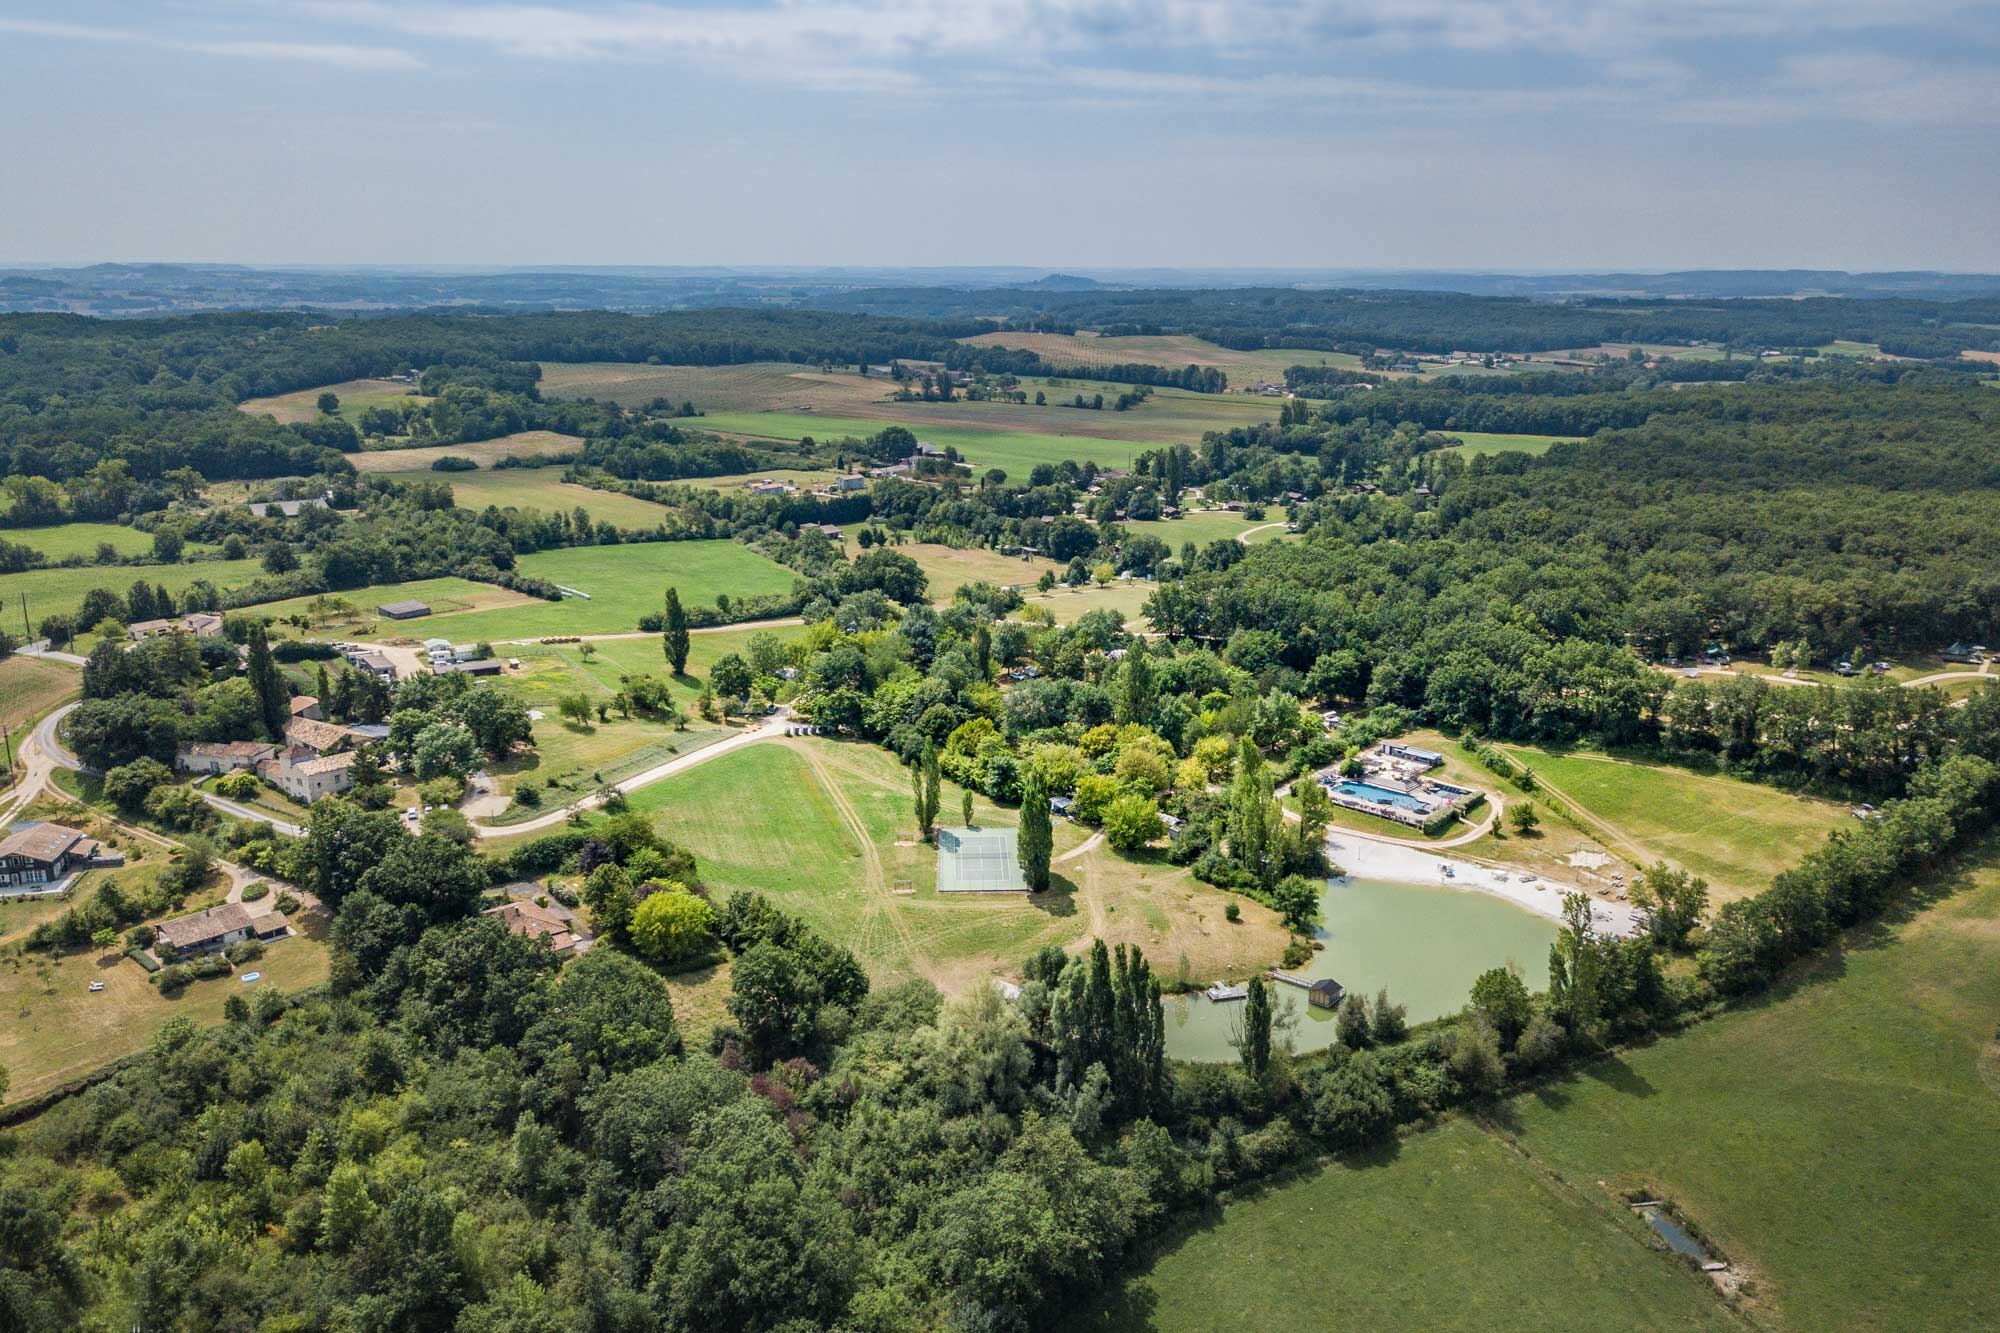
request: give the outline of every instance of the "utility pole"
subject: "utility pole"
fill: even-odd
[[[4,723],[0,723],[0,745],[5,745],[6,763],[6,768],[11,773],[12,766],[11,739],[8,729]]]

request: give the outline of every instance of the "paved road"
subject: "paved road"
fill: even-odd
[[[304,828],[267,813],[197,788],[197,794],[210,806],[233,817],[267,823],[280,833],[291,837],[302,837],[305,833]]]
[[[1245,529],[1235,534],[1235,540],[1242,544],[1249,545],[1253,534],[1275,528],[1284,528],[1288,526],[1286,522],[1278,521],[1261,524]]]
[[[21,656],[40,657],[79,666],[86,665],[86,658],[77,654],[53,650],[50,646],[49,641],[44,639],[20,647],[16,650]]]
[[[789,710],[782,709],[759,726],[693,752],[675,758],[615,784],[613,789],[628,794],[724,754],[751,744],[782,737],[790,724]],[[502,826],[472,824],[475,834],[485,839],[535,832],[567,822],[572,814],[593,808],[603,803],[602,794],[594,794],[531,820]]]

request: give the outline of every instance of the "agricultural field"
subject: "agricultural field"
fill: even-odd
[[[1177,551],[1183,543],[1193,541],[1199,548],[1215,540],[1240,538],[1251,530],[1274,522],[1279,524],[1254,533],[1246,539],[1251,542],[1274,539],[1284,535],[1282,510],[1273,507],[1262,520],[1250,521],[1240,512],[1213,510],[1188,512],[1178,519],[1130,521],[1122,525],[1130,532],[1156,536]]]
[[[654,814],[660,832],[693,850],[713,893],[756,889],[855,952],[878,987],[921,976],[956,994],[997,975],[1014,975],[1022,958],[1045,943],[1073,944],[1093,933],[1142,945],[1164,975],[1172,976],[1183,954],[1196,976],[1245,969],[1277,957],[1284,932],[1267,909],[1242,901],[1243,921],[1230,926],[1221,914],[1225,897],[1165,863],[1134,862],[1100,847],[1054,867],[1070,887],[1042,895],[940,895],[935,892],[935,849],[917,841],[908,774],[892,755],[864,744],[787,740],[744,747],[632,795],[632,808]],[[1013,826],[1017,814],[975,798],[975,822],[983,826]],[[1084,844],[1083,831],[1059,822],[1055,838],[1058,858]],[[959,792],[946,783],[942,823],[957,823]]]
[[[591,634],[636,631],[640,617],[661,610],[667,585],[676,585],[685,606],[711,606],[719,594],[735,598],[789,593],[795,572],[732,540],[692,540],[559,549],[522,556],[517,564],[521,572],[590,594],[590,599],[567,598],[557,604],[533,599],[500,609],[449,614],[407,623],[420,639],[435,633],[461,642],[479,639],[497,640],[565,634]]]
[[[788,483],[802,490],[810,490],[844,475],[840,470],[831,468],[821,469],[774,469],[766,471],[682,479],[682,484],[719,491],[740,490],[752,483],[765,481]]]
[[[1573,437],[1510,433],[1467,432],[1454,430],[1443,432],[1463,441],[1463,445],[1446,451],[1464,457],[1470,457],[1508,452],[1515,452],[1538,456],[1551,446]]]
[[[1142,612],[1144,605],[1158,585],[1153,582],[1134,579],[1119,581],[1100,587],[1092,585],[1076,588],[1059,585],[1046,594],[1031,593],[1026,596],[1027,607],[1046,609],[1058,625],[1069,625],[1091,611],[1110,610],[1119,613],[1128,627],[1143,621]]]
[[[929,543],[912,543],[890,548],[915,561],[926,575],[931,599],[940,603],[950,601],[957,588],[966,583],[985,582],[1000,586],[1021,585],[1030,592],[1043,573],[1051,571],[1061,575],[1062,567],[1046,559],[1008,556],[987,548],[955,548]]]
[[[1058,368],[1140,364],[1179,369],[1189,365],[1220,368],[1228,374],[1231,391],[1246,389],[1260,381],[1282,383],[1287,369],[1293,366],[1326,366],[1359,370],[1362,359],[1349,353],[1284,348],[1241,350],[1225,348],[1191,335],[1101,337],[1086,332],[1073,335],[1003,331],[962,339],[966,344],[1032,351]]]
[[[571,513],[580,508],[588,511],[594,521],[609,522],[623,530],[654,530],[669,512],[657,503],[561,480],[561,468],[536,469],[516,468],[442,473],[426,470],[384,472],[375,474],[393,482],[442,482],[451,486],[457,507],[478,512],[490,506]],[[377,456],[396,457],[394,452]]]
[[[238,405],[245,413],[269,415],[282,424],[295,424],[310,421],[318,417],[317,399],[321,393],[332,391],[339,400],[339,415],[358,427],[361,414],[369,408],[388,405],[395,401],[409,399],[423,404],[431,400],[415,392],[412,385],[384,379],[359,379],[267,397],[248,399]]]
[[[0,606],[4,606],[10,625],[17,629],[24,601],[30,621],[37,626],[47,614],[75,612],[90,589],[105,588],[123,595],[136,580],[144,579],[149,585],[163,585],[176,596],[196,581],[207,580],[223,591],[255,581],[263,572],[259,560],[249,559],[185,561],[170,565],[47,568],[0,575]]]
[[[0,529],[0,539],[38,551],[53,563],[74,556],[93,558],[102,544],[108,544],[123,558],[151,553],[153,545],[152,535],[121,524],[89,522],[74,522],[42,527],[11,529]]]
[[[429,470],[437,459],[448,456],[466,458],[487,469],[505,457],[541,458],[580,450],[583,440],[549,431],[535,430],[470,443],[367,451],[346,455],[357,471],[363,474],[421,472],[428,478],[451,481],[455,485],[470,474],[462,473],[434,473]]]
[[[69,663],[16,655],[0,659],[0,723],[15,734],[76,692],[80,685],[80,671]]]
[[[1011,478],[1025,478],[1035,465],[1069,460],[1094,462],[1102,468],[1127,470],[1150,443],[1128,439],[1112,440],[1082,433],[1059,433],[1080,417],[1111,414],[1044,407],[1044,420],[1034,423],[1056,433],[1036,433],[961,425],[938,426],[907,415],[885,419],[770,413],[711,413],[706,422],[708,429],[739,436],[791,442],[809,436],[818,441],[868,437],[893,424],[908,426],[919,438],[940,448],[955,448],[977,474],[997,467]],[[1161,440],[1195,440],[1199,435],[1161,431]]]
[[[1879,359],[1884,355],[1879,344],[1861,342],[1843,339],[1820,345],[1816,349],[1821,356],[1843,356],[1870,359]]]
[[[0,950],[0,1061],[11,1073],[10,1099],[35,1095],[145,1047],[158,1029],[175,1017],[187,1017],[203,1027],[221,1021],[224,1003],[230,995],[250,996],[257,988],[273,986],[290,993],[325,981],[328,970],[327,947],[308,934],[268,943],[264,956],[230,976],[196,981],[175,997],[163,996],[149,984],[144,968],[119,954],[92,951],[60,956],[25,952],[17,943]],[[259,971],[262,979],[248,986],[241,982],[242,971]],[[103,992],[89,992],[92,980],[106,983]]]
[[[2000,1010],[2000,846],[1991,841],[1932,888],[1934,904],[1849,936],[1845,947],[1807,962],[1774,997],[1666,1040],[1604,1060],[1547,1089],[1515,1099],[1495,1118],[1535,1166],[1586,1192],[1639,1187],[1674,1202],[1753,1283],[1759,1322],[1790,1329],[1975,1327],[1990,1322],[1994,1302],[1991,1256],[2000,1235],[2000,1156],[2000,1044],[1993,1025]]]
[[[306,617],[315,633],[350,638],[378,637],[423,639],[432,636],[422,628],[438,618],[454,613],[551,606],[547,602],[489,584],[452,577],[444,577],[306,596],[255,605],[245,610],[280,620],[297,614]],[[399,600],[420,600],[432,608],[435,616],[397,622],[377,615],[377,606]]]
[[[1714,904],[1762,891],[1777,872],[1791,866],[1850,818],[1847,807],[1831,802],[1795,796],[1766,785],[1582,751],[1562,752],[1510,744],[1499,747],[1534,771],[1538,785],[1581,811],[1587,831],[1635,868],[1662,858],[1708,880]]]
[[[1617,1202],[1552,1181],[1522,1163],[1500,1140],[1457,1118],[1378,1150],[1320,1166],[1301,1177],[1230,1203],[1170,1240],[1154,1263],[1095,1308],[1063,1325],[1067,1333],[1190,1333],[1221,1328],[1420,1328],[1430,1330],[1593,1328],[1679,1330],[1739,1328],[1702,1278],[1652,1248]]]

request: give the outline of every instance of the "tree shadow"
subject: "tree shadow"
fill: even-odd
[[[1065,918],[1076,916],[1078,910],[1075,899],[1076,885],[1064,876],[1052,872],[1050,888],[1044,892],[1028,894],[1029,903],[1052,917]]]

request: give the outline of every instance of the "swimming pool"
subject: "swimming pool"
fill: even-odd
[[[1418,813],[1428,813],[1432,808],[1431,804],[1412,794],[1351,779],[1342,779],[1331,787],[1332,793],[1356,800],[1391,806]]]

